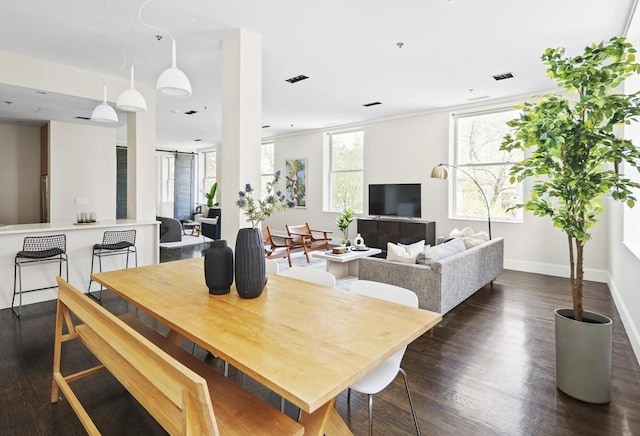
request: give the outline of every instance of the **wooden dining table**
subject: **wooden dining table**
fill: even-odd
[[[210,295],[204,279],[203,257],[140,267],[92,274],[93,279],[169,328],[169,334],[192,341],[302,409],[302,421],[306,434],[352,434],[334,407],[336,396],[391,355],[426,332],[443,318],[437,313],[409,307],[289,278],[283,275],[269,274],[267,284],[259,297],[254,299],[240,299],[233,285],[230,293],[223,295]]]

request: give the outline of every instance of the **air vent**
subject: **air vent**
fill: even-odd
[[[271,127],[270,125],[263,125],[262,127],[263,129]]]
[[[197,113],[199,112],[195,110],[191,110],[183,113],[186,115],[192,115]]]
[[[194,139],[194,142],[201,142],[204,140],[200,138],[197,139]]]
[[[308,79],[309,77],[305,75],[300,75],[287,79],[286,80],[286,81],[293,84],[294,83],[304,80]]]
[[[497,81],[513,78],[514,77],[513,73],[509,72],[507,73],[506,73],[494,75],[492,77]]]
[[[91,120],[91,118],[90,117],[80,116],[76,116],[73,118],[77,119],[86,120]]]
[[[369,103],[363,104],[364,107],[369,107],[382,104],[381,102],[377,101],[373,102],[371,102]]]

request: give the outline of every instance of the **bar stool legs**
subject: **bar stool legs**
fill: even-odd
[[[55,288],[58,286],[56,285],[32,289],[24,290],[22,284],[22,268],[39,264],[52,263],[59,263],[59,276],[62,276],[62,264],[64,261],[66,268],[66,279],[68,282],[68,258],[66,254],[66,235],[62,234],[58,235],[33,237],[25,237],[23,244],[23,250],[17,253],[14,260],[14,288],[11,307],[15,316],[19,319],[21,315],[22,301],[22,295],[23,293]],[[19,297],[18,311],[15,307],[15,300],[17,294]]]
[[[118,255],[126,255],[125,269],[129,267],[129,257],[132,253],[135,258],[135,266],[138,267],[137,253],[135,245],[136,230],[127,230],[125,231],[105,231],[102,243],[93,245],[91,269],[91,275],[94,271],[94,261],[96,257],[98,258],[99,272],[102,272],[102,257]],[[99,290],[92,292],[91,287],[93,280],[91,277],[86,293],[97,301],[101,301],[103,288],[101,285]],[[99,293],[96,296],[95,292]]]

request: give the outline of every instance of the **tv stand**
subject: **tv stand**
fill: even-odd
[[[386,252],[387,242],[410,244],[424,239],[426,244],[435,245],[435,222],[431,221],[420,221],[396,219],[388,219],[377,216],[374,218],[359,218],[357,221],[357,231],[364,238],[366,246],[380,249]]]

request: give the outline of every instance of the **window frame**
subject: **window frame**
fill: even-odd
[[[458,211],[458,179],[457,174],[458,168],[463,172],[473,173],[473,168],[500,167],[508,167],[512,166],[518,162],[517,160],[499,161],[495,160],[491,161],[484,161],[476,163],[460,163],[459,130],[458,125],[459,119],[466,119],[474,117],[507,112],[519,111],[518,105],[512,104],[511,105],[489,108],[472,110],[455,113],[451,113],[452,125],[451,157],[453,167],[444,166],[450,174],[451,183],[449,185],[449,219],[455,220],[478,221],[487,221],[486,211],[476,215],[463,214]],[[508,218],[504,216],[497,216],[492,210],[491,215],[491,222],[518,223],[523,223],[524,217],[523,209],[519,208],[515,210],[516,215],[512,218]],[[516,198],[524,199],[524,186],[523,182],[518,182],[510,185],[515,187],[517,192]],[[482,189],[489,203],[493,199],[486,195],[486,189]],[[463,174],[462,177],[468,179],[473,182],[470,178],[470,174]],[[476,182],[482,185],[481,181]],[[518,115],[514,114],[514,118]],[[478,186],[474,186],[476,190]]]
[[[363,127],[358,127],[356,128],[327,132],[328,141],[327,148],[327,165],[328,171],[326,172],[327,176],[326,184],[327,188],[326,205],[326,211],[338,213],[342,212],[342,209],[337,209],[332,205],[333,191],[333,186],[332,182],[334,174],[359,173],[362,175],[362,191],[363,195],[362,202],[362,209],[354,208],[354,213],[360,214],[364,213],[364,136],[365,132]],[[361,169],[333,170],[333,157],[334,153],[333,144],[333,138],[339,135],[356,133],[358,132],[362,132],[363,138],[363,147],[361,161]]]
[[[201,188],[200,197],[202,204],[206,204],[207,202],[206,194],[208,193],[213,183],[217,181],[218,154],[218,150],[215,148],[207,150],[204,150],[201,152],[202,156],[202,167]],[[215,157],[216,166],[216,170],[212,176],[207,175],[207,155],[212,153]],[[207,183],[207,179],[211,179],[214,181]],[[215,205],[215,198],[214,203]]]

